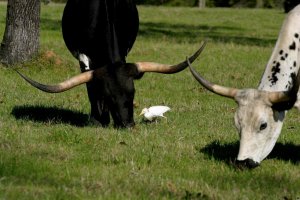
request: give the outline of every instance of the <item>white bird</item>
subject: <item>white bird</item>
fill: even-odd
[[[145,108],[144,108],[140,114],[141,115],[139,116],[144,115],[144,119],[148,121],[152,121],[157,118],[160,117],[166,118],[163,114],[168,111],[170,110],[170,108],[166,106],[151,106],[153,107]]]

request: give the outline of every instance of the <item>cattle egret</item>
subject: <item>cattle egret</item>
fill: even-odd
[[[145,108],[144,108],[140,114],[140,115],[144,115],[144,119],[147,121],[152,121],[158,118],[159,117],[167,118],[163,115],[163,114],[168,111],[170,110],[170,108],[166,106],[151,106],[153,107]]]

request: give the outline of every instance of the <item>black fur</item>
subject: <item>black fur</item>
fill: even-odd
[[[277,74],[280,73],[280,64],[279,62],[275,62],[277,63],[272,67],[271,71],[272,69],[272,75],[269,80],[270,80],[270,81],[272,85],[276,84],[276,83],[278,80]]]
[[[126,63],[126,57],[134,43],[138,32],[139,21],[137,8],[133,0],[68,0],[63,14],[62,25],[63,36],[67,47],[74,56],[78,58],[79,54],[85,54],[90,60],[90,69],[103,68],[96,75],[97,78],[86,85],[91,106],[91,118],[102,125],[107,126],[110,121],[110,113],[114,121],[116,127],[121,127],[134,126],[133,113],[134,86],[133,79],[143,76],[136,71],[136,66]]]
[[[289,47],[290,50],[296,50],[296,44],[294,40],[293,42]]]
[[[283,54],[283,50],[280,50],[279,53],[281,56]],[[275,60],[274,62],[276,62]]]
[[[280,111],[288,110],[291,109],[294,105],[297,99],[297,94],[299,86],[297,83],[296,85],[297,79],[296,73],[291,73],[290,76],[291,81],[288,81],[288,84],[286,86],[288,95],[291,97],[288,102],[283,102],[275,104],[271,107],[275,110]]]

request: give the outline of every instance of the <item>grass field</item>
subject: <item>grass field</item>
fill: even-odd
[[[10,68],[2,66],[0,70],[1,85],[0,90],[0,199],[199,199],[300,199],[300,193],[300,117],[298,111],[294,109],[289,112],[280,137],[271,155],[256,169],[241,171],[236,169],[232,164],[238,152],[238,136],[233,123],[233,117],[236,106],[233,101],[209,93],[196,82],[188,70],[173,75],[147,74],[140,80],[135,82],[136,90],[135,129],[115,130],[112,125],[107,128],[96,127],[88,124],[89,104],[84,85],[62,94],[47,94],[32,88]],[[241,88],[248,87],[256,88],[275,44],[282,22],[285,16],[281,10],[239,9],[210,9],[155,7],[142,7],[138,7],[140,15],[140,31],[135,45],[128,58],[128,62],[143,61],[157,61],[163,63],[178,63],[193,53],[205,38],[208,43],[200,58],[192,65],[209,80],[223,85]],[[41,27],[41,50],[39,58],[20,66],[14,66],[32,78],[47,83],[56,83],[80,72],[76,61],[67,50],[62,39],[60,25],[63,5],[42,6]],[[169,105],[172,110],[166,114],[169,120],[161,120],[157,123],[145,124],[138,115],[142,108],[158,104]],[[5,25],[5,5],[0,3],[0,37],[2,38]]]

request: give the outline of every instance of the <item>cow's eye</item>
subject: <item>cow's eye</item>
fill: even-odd
[[[260,131],[261,131],[267,128],[267,123],[265,122],[261,124],[260,127]]]

